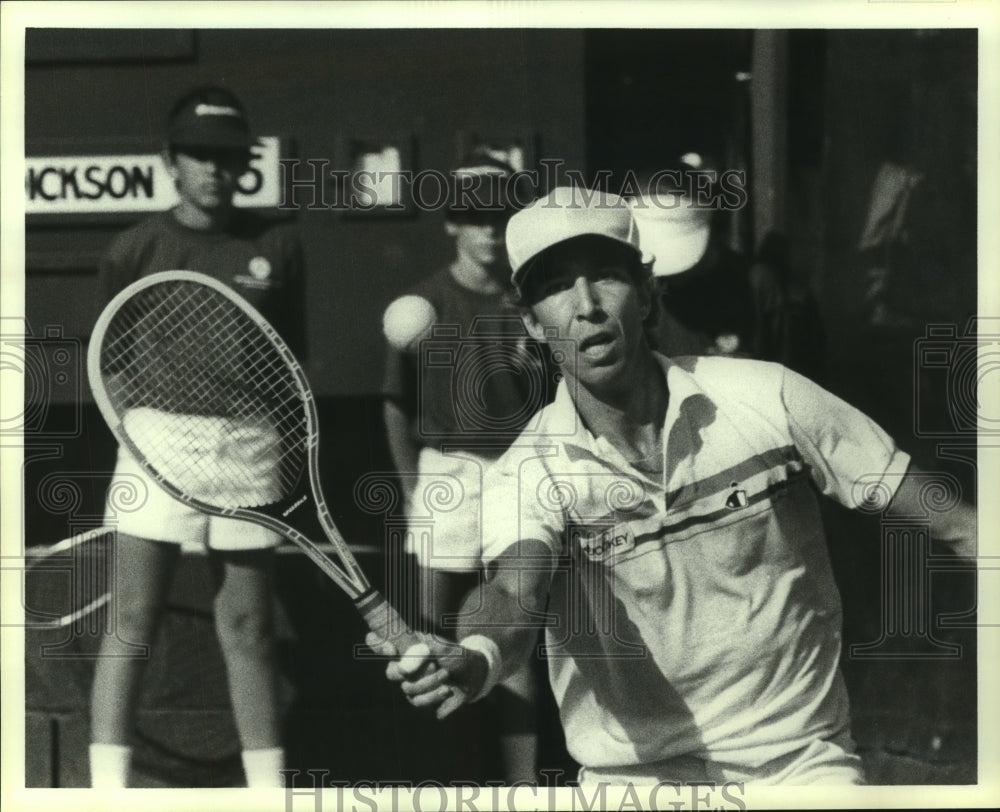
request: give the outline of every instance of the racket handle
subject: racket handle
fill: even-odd
[[[415,634],[393,606],[378,591],[372,591],[356,601],[356,606],[371,630],[375,634],[382,640],[392,643],[400,656],[413,645],[420,642],[420,638]]]

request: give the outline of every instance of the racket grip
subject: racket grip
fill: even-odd
[[[378,591],[373,591],[356,601],[356,606],[372,632],[381,639],[392,644],[400,656],[413,645],[420,642],[420,638],[415,634],[394,607]]]

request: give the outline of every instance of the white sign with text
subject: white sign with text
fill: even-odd
[[[173,182],[159,154],[26,157],[26,214],[57,214],[146,212],[167,210],[179,201]],[[234,198],[235,205],[246,208],[275,208],[280,200],[280,138],[263,136],[253,151],[249,170],[239,179],[240,190]]]

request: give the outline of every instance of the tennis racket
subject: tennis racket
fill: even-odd
[[[95,326],[88,353],[88,376],[98,408],[120,444],[132,454],[149,476],[175,498],[208,514],[250,521],[275,531],[299,547],[352,600],[371,630],[401,653],[419,640],[392,606],[371,585],[333,521],[320,488],[318,470],[318,423],[315,402],[303,371],[284,341],[257,311],[228,286],[208,276],[190,271],[167,271],[145,277],[126,288],[107,305]],[[329,540],[330,556],[315,540],[325,537]]]

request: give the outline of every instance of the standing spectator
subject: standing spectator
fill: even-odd
[[[504,228],[514,208],[507,187],[515,169],[483,148],[468,155],[453,172],[454,192],[445,227],[456,248],[453,260],[390,304],[383,319],[389,349],[384,384],[384,418],[392,456],[403,485],[410,525],[407,551],[416,561],[423,621],[438,635],[454,635],[441,618],[458,610],[467,594],[479,585],[481,566],[482,513],[481,490],[484,473],[548,399],[545,367],[540,364],[541,354],[529,352],[528,338],[515,308],[508,302],[510,269],[503,243]],[[497,695],[504,777],[509,781],[536,781],[537,744],[536,690],[530,664],[509,674]],[[433,512],[428,499],[440,482],[455,489],[457,503]],[[434,513],[432,536],[424,539],[421,520]],[[433,361],[431,347],[452,359],[444,364]]]
[[[176,501],[149,479],[125,449],[120,449],[114,478],[144,483],[147,499],[140,510],[107,517],[117,525],[117,578],[111,611],[117,622],[115,633],[104,636],[93,685],[90,758],[92,786],[106,788],[128,786],[131,763],[130,741],[146,657],[135,657],[133,645],[152,645],[162,618],[165,600],[178,563],[182,542],[206,544],[215,584],[214,611],[217,634],[226,665],[233,710],[248,786],[281,786],[279,770],[283,767],[272,622],[273,554],[282,537],[251,523],[205,515]],[[180,269],[202,272],[230,285],[260,311],[284,336],[298,355],[302,355],[302,256],[294,232],[233,205],[239,178],[248,168],[254,143],[243,105],[230,91],[217,87],[198,87],[177,100],[168,118],[163,158],[181,200],[171,210],[158,213],[117,236],[102,262],[98,278],[103,305],[134,280],[160,271]],[[213,439],[220,449],[237,446],[237,439],[221,434]]]

